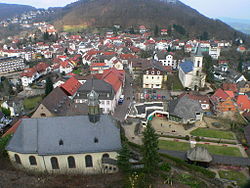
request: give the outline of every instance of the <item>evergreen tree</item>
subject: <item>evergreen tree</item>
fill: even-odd
[[[240,73],[242,73],[243,70],[242,69],[243,63],[242,56],[241,56],[239,61],[238,68],[237,68]]]
[[[53,89],[53,83],[50,77],[49,76],[46,80],[45,93],[46,97]]]
[[[159,36],[159,29],[158,25],[155,25],[154,32],[154,36],[157,37]]]
[[[117,164],[120,170],[125,173],[129,173],[131,170],[131,165],[129,161],[130,157],[130,151],[128,147],[127,141],[124,141],[122,145],[122,149],[119,151],[118,156],[118,160]]]
[[[169,45],[167,51],[170,52],[171,52],[171,47]]]
[[[46,29],[46,32],[44,32],[43,37],[44,41],[48,41],[50,36],[49,35],[48,31]]]
[[[156,134],[154,129],[151,125],[149,122],[146,128],[143,133],[143,157],[144,167],[146,172],[151,174],[157,171],[159,167],[158,165],[160,161],[160,159],[158,151],[158,137]]]

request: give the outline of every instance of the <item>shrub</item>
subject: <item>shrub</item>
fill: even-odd
[[[5,146],[6,147],[8,143],[11,138],[11,135],[7,135],[9,136],[6,136],[0,139],[0,156],[5,157],[9,156],[7,155],[7,151],[5,150]]]
[[[167,163],[163,163],[160,167],[160,170],[167,172],[169,172],[171,170],[171,166]]]
[[[196,138],[195,136],[195,140],[198,142],[202,140],[201,139],[198,135]]]
[[[185,141],[186,139],[187,141],[190,140],[190,136],[188,135],[186,135],[185,137]]]

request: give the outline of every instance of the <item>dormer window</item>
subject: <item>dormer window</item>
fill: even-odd
[[[62,146],[64,144],[62,139],[60,139],[59,144],[59,146]]]
[[[95,136],[94,141],[94,143],[98,143],[98,140]]]
[[[154,70],[153,72],[152,70],[151,74],[155,74]]]
[[[159,76],[161,72],[159,71],[157,71],[157,73]]]
[[[146,74],[149,74],[149,71],[146,71]]]

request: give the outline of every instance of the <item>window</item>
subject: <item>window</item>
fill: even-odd
[[[153,79],[154,79],[153,75],[152,78]]]
[[[69,168],[76,168],[75,160],[73,156],[69,156],[68,159],[68,164]]]
[[[29,159],[30,165],[37,165],[36,158],[34,156],[30,156]]]
[[[197,66],[200,67],[200,61],[198,61]]]
[[[14,155],[16,163],[21,164],[21,161],[19,155],[16,154]]]
[[[110,101],[107,101],[107,105],[110,105]]]
[[[41,113],[40,116],[42,117],[46,117],[46,114],[45,113]]]
[[[146,71],[146,74],[149,74],[149,71]]]
[[[155,74],[154,70],[153,72],[152,70],[151,74]]]
[[[98,138],[95,137],[94,139],[94,143],[98,143],[98,141],[99,143]]]
[[[103,154],[102,158],[109,158],[109,154],[105,153],[106,154]]]
[[[88,167],[93,167],[92,157],[90,155],[86,155],[88,156],[85,156],[85,166]]]
[[[161,72],[159,71],[157,71],[158,76]]]
[[[52,157],[51,159],[51,163],[52,169],[59,169],[59,166],[58,161],[56,157]]]

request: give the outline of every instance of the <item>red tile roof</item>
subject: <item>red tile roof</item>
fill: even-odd
[[[238,106],[241,111],[250,110],[250,100],[249,100],[247,95],[239,95],[237,98],[237,102]]]
[[[81,83],[74,77],[72,77],[65,82],[65,83],[60,86],[67,94],[67,95],[72,96],[76,93],[77,90],[81,87]]]
[[[231,91],[228,90],[224,92],[227,93],[230,98],[234,98],[235,96],[233,91]]]
[[[220,88],[218,89],[217,89],[213,96],[210,98],[214,101],[217,101],[221,99],[224,100],[226,100],[229,96],[225,91]]]
[[[223,86],[223,90],[233,91],[233,92],[237,93],[238,92],[237,85],[234,83],[224,83]]]
[[[4,132],[6,133],[2,135],[2,139],[4,137],[12,134],[15,133],[16,129],[18,128],[22,121],[22,119],[27,118],[29,117],[25,116],[20,119],[15,123],[13,125],[7,132]]]
[[[125,72],[123,70],[119,71],[115,68],[110,68],[112,69],[105,70],[103,74],[102,79],[103,80],[112,85],[112,86],[116,93],[122,86],[123,82],[123,81],[125,78]]]

